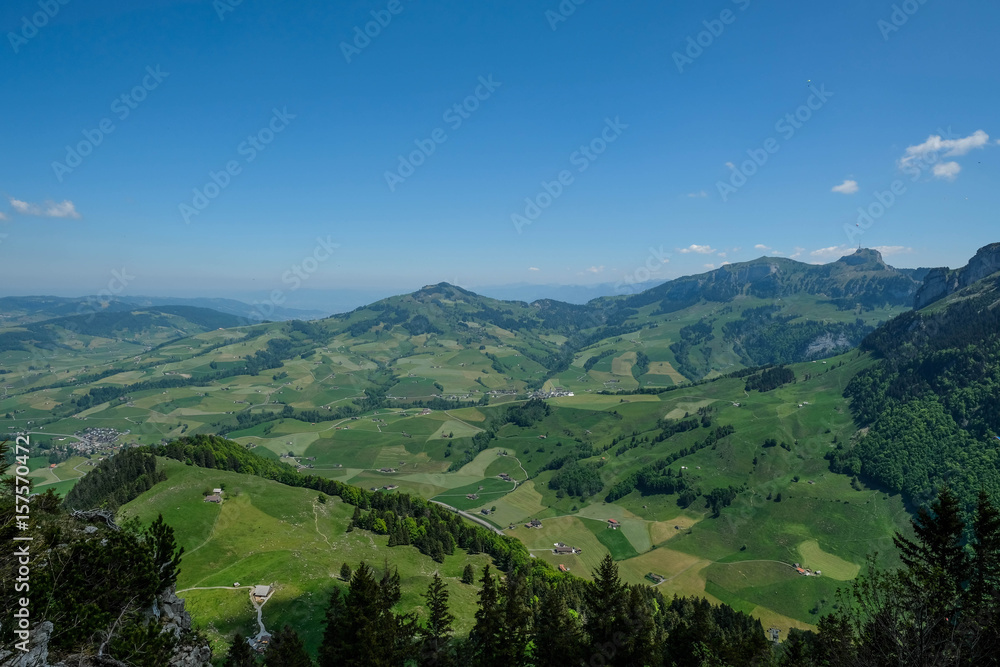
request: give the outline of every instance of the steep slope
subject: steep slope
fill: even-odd
[[[976,254],[965,267],[953,271],[945,267],[934,268],[929,271],[915,298],[915,309],[921,309],[1000,270],[1000,243],[993,243],[979,249]]]
[[[841,447],[834,460],[839,469],[861,474],[907,496],[916,503],[928,502],[942,485],[948,485],[970,506],[980,488],[1000,498],[1000,363],[1000,272],[994,272],[921,310],[899,316],[866,338],[861,349],[880,359],[876,365],[856,375],[847,389],[858,424],[868,429],[853,447]],[[966,267],[954,273],[958,285],[991,269],[988,245]]]

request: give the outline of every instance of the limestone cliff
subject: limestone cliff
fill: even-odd
[[[1000,243],[993,243],[979,249],[975,255],[966,266],[956,270],[951,270],[946,267],[934,268],[929,271],[915,297],[914,308],[919,310],[1000,270]]]

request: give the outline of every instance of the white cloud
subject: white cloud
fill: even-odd
[[[913,247],[897,246],[876,246],[874,249],[878,251],[881,255],[886,256],[900,254],[904,254],[913,253]]]
[[[9,200],[15,211],[21,214],[35,216],[59,218],[80,218],[80,214],[76,211],[75,206],[72,201],[68,200],[58,203],[48,200],[41,205],[31,203],[11,197]]]
[[[727,253],[725,252],[718,252],[717,255],[722,258],[725,258],[727,255]]]
[[[764,251],[768,251],[772,249],[770,247],[763,244],[757,244],[753,247],[757,250]]]
[[[5,213],[1,212],[0,213],[0,221],[4,221],[8,220],[8,217]]]
[[[586,272],[597,274],[603,272],[605,267],[602,265],[600,266],[592,266],[586,269]]]
[[[793,254],[789,255],[789,257],[794,259],[795,258],[799,257],[805,250],[805,248],[799,247],[795,247],[794,250]]]
[[[819,263],[826,261],[832,261],[851,253],[854,248],[844,245],[823,248],[812,251],[809,254]]]
[[[687,195],[688,198],[707,198],[708,194],[705,190],[701,190],[701,191],[689,193]]]
[[[948,162],[935,164],[933,167],[933,175],[937,178],[951,181],[955,179],[961,170],[961,167],[957,162],[952,161]]]
[[[830,191],[844,194],[855,194],[859,189],[857,181],[848,179],[841,184],[833,187]]]
[[[712,254],[716,252],[710,245],[701,245],[693,244],[687,248],[679,249],[678,248],[678,252],[686,254],[688,253],[707,254]]]
[[[536,267],[529,267],[528,271],[540,271],[540,269]]]
[[[735,164],[732,162],[727,162],[726,161],[725,166],[732,170],[735,170]]]
[[[967,137],[956,139],[944,139],[938,135],[930,135],[923,143],[907,147],[904,156],[899,160],[898,165],[901,169],[907,167],[911,162],[924,161],[924,165],[919,163],[910,168],[922,169],[931,164],[935,164],[932,169],[934,177],[947,180],[955,180],[962,167],[955,161],[937,163],[938,154],[944,157],[957,157],[965,155],[972,150],[982,148],[990,144],[989,135],[982,130],[978,130]]]
[[[720,268],[723,266],[729,265],[731,263],[727,261],[725,261],[719,264]]]
[[[704,268],[709,269],[713,269],[715,268],[715,264],[709,263],[705,264],[704,263]]]

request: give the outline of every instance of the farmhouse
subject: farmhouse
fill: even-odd
[[[212,494],[205,496],[204,501],[207,502],[221,503],[221,496],[215,494]]]
[[[258,602],[263,599],[268,597],[272,591],[272,586],[268,585],[256,585],[253,590],[253,597],[258,599]]]
[[[536,519],[532,519],[529,523],[525,524],[525,527],[532,528],[540,528],[542,527],[542,523],[540,520]]]
[[[467,494],[466,498],[470,500],[475,500],[479,498],[478,494],[472,493],[468,494]]]
[[[398,488],[398,485],[392,484],[382,487],[386,490],[394,490]]]
[[[665,581],[665,577],[661,575],[654,573],[650,572],[644,576],[655,584],[659,584]]]
[[[616,520],[614,519],[608,519],[608,524],[610,528],[615,529],[619,528],[621,524]]]
[[[574,555],[580,551],[573,547],[564,545],[554,547],[553,553],[560,555]]]
[[[510,476],[509,474],[505,473],[501,473],[497,476],[504,481],[514,481]]]
[[[223,492],[222,488],[214,488],[213,490],[213,494],[220,495],[220,497]]]

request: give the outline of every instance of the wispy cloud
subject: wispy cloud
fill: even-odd
[[[678,252],[685,254],[691,253],[704,254],[712,254],[717,251],[709,245],[702,245],[692,244],[691,246],[682,249],[678,249]]]
[[[853,249],[845,245],[839,245],[813,250],[808,254],[818,263],[822,263],[826,261],[832,261],[838,259],[843,256],[850,254]]]
[[[80,218],[80,214],[76,211],[75,206],[72,201],[68,200],[58,203],[48,200],[41,205],[27,202],[11,197],[9,200],[12,207],[19,214],[43,217],[62,218]]]
[[[5,221],[9,219],[7,215],[5,213],[1,212],[0,213],[0,221]]]
[[[805,248],[799,247],[795,247],[793,252],[789,257],[793,259],[798,258],[805,250]]]
[[[848,179],[839,185],[834,186],[830,191],[843,194],[855,194],[859,189],[857,181]]]
[[[537,267],[529,267],[528,270],[530,271],[532,271],[536,272],[541,270]]]
[[[906,167],[915,161],[925,159],[932,161],[933,157],[940,153],[944,157],[960,157],[975,149],[980,149],[990,144],[989,135],[982,130],[978,130],[967,137],[956,139],[944,139],[938,135],[931,135],[922,143],[908,147],[898,164],[901,169]],[[932,172],[935,178],[946,180],[955,180],[962,167],[955,161],[942,163],[934,164]]]
[[[689,193],[687,195],[688,198],[707,198],[708,194],[705,190],[701,190],[701,191]]]
[[[603,272],[605,268],[602,264],[601,266],[592,266],[586,269],[586,272],[594,274],[598,274]]]
[[[913,247],[897,246],[876,246],[874,249],[878,251],[881,255],[886,256],[913,253]]]
[[[707,269],[715,269],[715,264],[711,263],[707,263],[702,266]]]
[[[726,161],[725,166],[732,170],[735,170],[735,164],[732,162],[727,162]]]

